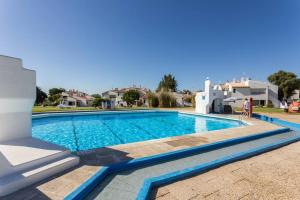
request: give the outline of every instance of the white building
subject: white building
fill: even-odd
[[[266,106],[271,104],[275,107],[279,107],[280,103],[278,99],[278,87],[270,83],[241,78],[241,81],[235,81],[214,85],[208,78],[205,82],[205,91],[196,93],[196,112],[206,114],[212,112],[219,113],[223,112],[224,105],[228,104],[234,107],[241,107],[242,105],[243,99],[253,97],[253,105],[259,105]],[[237,101],[227,102],[229,103],[224,102],[225,98],[230,98]]]
[[[118,90],[120,89],[116,88],[112,90],[109,90],[105,92],[102,93],[102,98],[107,99],[109,99],[111,102],[111,106],[116,107],[121,107],[125,106],[126,108],[127,104],[123,99],[123,97],[126,91],[124,89]]]
[[[107,99],[109,99],[111,102],[111,106],[114,107],[126,107],[127,105],[126,101],[123,100],[123,97],[126,92],[130,90],[134,90],[138,91],[140,96],[139,100],[143,106],[148,106],[147,94],[150,90],[146,88],[138,87],[133,86],[133,87],[124,88],[120,89],[116,88],[112,90],[107,91],[103,93],[102,94],[102,98]]]
[[[296,100],[300,99],[300,90],[295,90],[293,94],[288,100],[288,102],[293,102],[291,101]]]
[[[60,100],[60,104],[69,107],[83,107],[92,106],[92,103],[94,99],[93,97],[83,92],[81,92],[77,90],[70,90],[66,92],[62,92],[61,95]]]

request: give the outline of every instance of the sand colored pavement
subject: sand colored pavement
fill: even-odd
[[[300,114],[294,114],[278,113],[261,113],[263,114],[271,117],[275,117],[280,119],[292,122],[300,124]]]
[[[210,171],[206,173],[165,186],[153,191],[152,195],[152,199],[163,200],[174,199],[172,200],[211,199],[282,199],[300,199],[300,142],[298,142],[270,152],[254,157],[227,165]]]

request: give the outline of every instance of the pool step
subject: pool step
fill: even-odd
[[[0,149],[1,155],[0,159],[4,161],[1,164],[0,173],[0,177],[15,173],[16,172],[24,171],[28,170],[32,167],[38,166],[47,162],[52,162],[70,155],[70,151],[67,149],[54,144],[48,143],[44,141],[34,138],[29,137],[26,138],[10,141],[0,143]]]
[[[17,173],[7,176],[1,178],[0,181],[0,196],[4,196],[18,190],[22,188],[26,185],[27,186],[44,179],[57,173],[65,170],[78,164],[79,162],[79,158],[71,155],[63,159],[61,159],[55,162],[50,163],[46,165],[42,165],[36,168],[34,168],[28,171],[24,171],[23,173]]]
[[[79,162],[79,158],[71,154],[69,150],[56,145],[45,142],[38,139],[32,138],[24,138],[19,140],[9,141],[4,143],[0,143],[0,159],[1,163],[0,174],[0,196],[3,196],[28,186],[43,179],[53,175],[69,168],[78,164]]]

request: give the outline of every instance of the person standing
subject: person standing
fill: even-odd
[[[251,96],[249,102],[250,107],[249,114],[249,118],[253,117],[252,116],[253,110],[253,99]]]
[[[250,117],[250,103],[246,97],[243,105],[244,109],[244,115],[248,117]]]

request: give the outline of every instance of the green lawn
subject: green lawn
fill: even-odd
[[[261,107],[256,107],[255,109],[254,107],[254,112],[269,113],[284,113],[284,110],[279,108],[275,108]]]
[[[260,107],[259,107],[254,107],[253,112],[262,113],[284,113],[283,109],[277,108]],[[240,108],[236,108],[235,111],[241,111],[241,110]]]
[[[32,110],[33,113],[50,112],[63,112],[82,111],[105,111],[101,109],[100,110],[96,108],[92,107],[85,107],[67,108],[60,108],[53,106],[48,106],[44,107],[38,106],[34,106]],[[254,112],[261,113],[283,113],[285,112],[281,109],[277,108],[257,107],[254,107]],[[126,108],[117,108],[113,110],[128,110],[147,109],[154,109],[156,108],[140,107],[131,107]],[[194,110],[194,108],[175,108],[176,111],[181,109],[183,110],[187,110],[189,109]],[[235,111],[240,111],[240,108],[236,108]],[[173,110],[174,108],[170,108],[168,109]],[[158,108],[157,108],[155,109],[160,109]]]
[[[33,113],[48,112],[63,112],[80,111],[99,111],[103,110],[101,108],[100,110],[94,107],[85,107],[67,108],[60,108],[53,106],[48,106],[44,107],[40,106],[34,106],[32,110]],[[145,109],[151,109],[147,107],[133,107],[131,108],[117,108],[114,110],[128,110]]]

